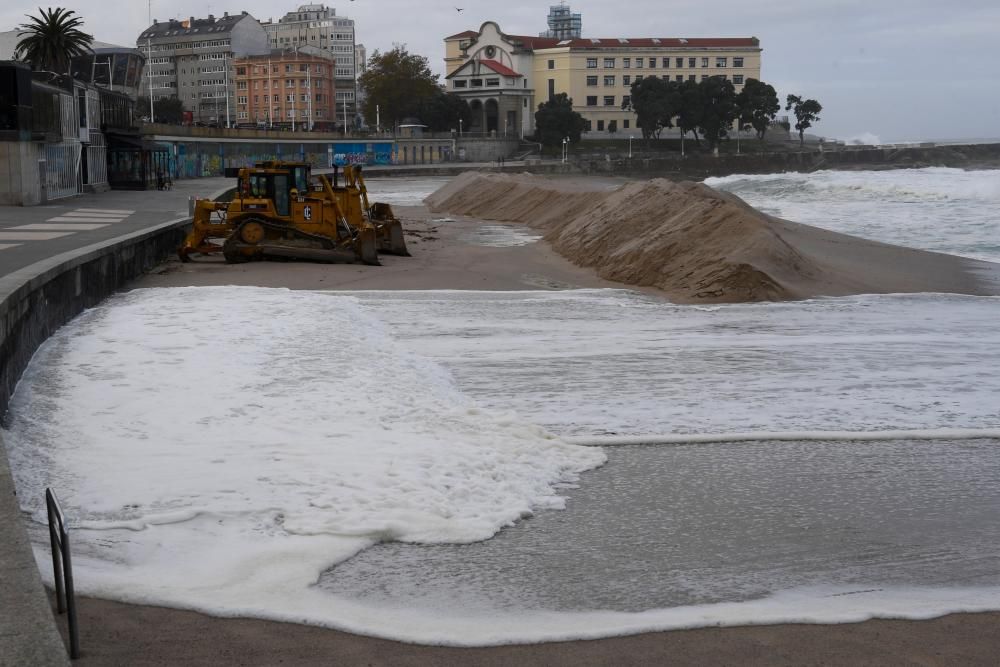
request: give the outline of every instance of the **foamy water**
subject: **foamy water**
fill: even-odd
[[[786,554],[793,569],[778,577],[760,536],[726,530],[765,512],[774,526],[795,525],[809,503],[777,503],[769,494],[793,468],[756,459],[776,475],[771,484],[746,466],[712,464],[713,451],[731,462],[795,451],[775,444],[739,445],[742,458],[703,448],[676,450],[667,466],[633,454],[630,467],[610,448],[608,469],[585,474],[606,460],[601,449],[566,445],[549,433],[672,433],[736,430],[808,430],[792,459],[816,476],[838,468],[847,448],[822,445],[823,431],[898,428],[998,428],[996,299],[929,295],[861,297],[765,306],[675,306],[623,291],[318,293],[251,288],[142,289],[111,299],[61,330],[40,349],[18,388],[5,435],[22,504],[34,520],[39,562],[45,563],[42,501],[27,490],[55,486],[73,520],[78,590],[115,599],[311,623],[369,634],[431,643],[476,644],[586,637],[688,626],[791,620],[848,621],[880,614],[920,617],[952,611],[1000,607],[1000,590],[979,541],[954,538],[985,535],[967,518],[1000,504],[995,444],[892,443],[857,449],[873,470],[911,470],[917,458],[952,462],[935,476],[935,494],[952,499],[934,510],[953,532],[936,536],[920,521],[896,525],[901,551],[878,546],[885,534],[854,533],[850,547],[884,554],[847,578],[836,574],[845,555],[818,539]],[[720,522],[670,537],[687,554],[660,584],[647,581],[648,603],[629,607],[614,572],[640,572],[615,561],[616,549],[543,578],[570,597],[561,601],[542,595],[524,552],[488,538],[528,516],[513,534],[536,534],[558,563],[561,543],[568,559],[612,539],[564,498],[588,494],[621,484],[640,490],[675,476],[675,519],[684,524],[738,489],[741,502]],[[844,493],[809,511],[817,536],[877,507],[871,495]],[[654,505],[626,522],[635,542],[627,551],[638,558],[663,525],[654,492],[638,494]],[[739,563],[727,563],[729,588],[698,564],[699,544],[719,540],[743,555]],[[446,544],[460,552],[450,581],[421,549],[385,559],[387,543]],[[482,579],[483,573],[508,571],[513,578],[504,594],[488,592],[503,581]],[[906,578],[881,576],[912,561],[925,564]],[[545,533],[551,518],[563,516],[569,533]],[[495,550],[485,561],[471,557],[482,539]],[[571,597],[581,575],[591,596]],[[381,570],[378,595],[365,588]],[[398,581],[426,581],[419,590]],[[960,330],[967,344],[952,344]]]
[[[877,171],[820,171],[808,174],[737,175],[704,180],[707,185],[734,193],[762,211],[786,219],[882,242],[1000,262],[1000,170],[966,170],[946,168],[927,168]]]

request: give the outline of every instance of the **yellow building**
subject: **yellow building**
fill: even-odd
[[[635,114],[622,110],[633,82],[644,77],[655,76],[674,81],[701,80],[711,76],[722,76],[732,81],[738,93],[748,78],[760,79],[762,50],[758,38],[586,38],[561,40],[553,38],[505,35],[495,22],[485,22],[478,31],[468,31],[444,38],[447,90],[466,98],[473,107],[473,121],[469,131],[500,134],[517,132],[522,136],[534,133],[534,113],[539,105],[555,94],[566,93],[573,101],[574,107],[588,123],[588,137],[606,136],[609,129],[627,133],[635,130]]]

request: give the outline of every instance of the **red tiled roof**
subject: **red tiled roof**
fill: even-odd
[[[658,38],[659,43],[654,42],[654,38],[626,38],[624,43],[617,38],[586,38],[566,40],[525,36],[506,35],[510,40],[521,42],[524,47],[533,50],[559,47],[582,48],[598,49],[603,48],[619,48],[636,47],[640,48],[663,47],[677,48],[681,47],[702,48],[725,47],[759,47],[759,39],[752,37],[728,38]]]
[[[513,77],[522,77],[522,75],[494,60],[480,60],[481,65],[484,65],[495,72],[504,76]]]

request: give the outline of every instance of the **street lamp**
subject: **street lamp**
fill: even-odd
[[[632,142],[633,136],[629,134],[628,154],[628,158],[631,159],[632,157]]]
[[[463,131],[462,129],[463,125],[463,121],[460,117],[459,119],[459,135],[461,138]]]
[[[562,163],[566,163],[567,157],[569,138],[565,136],[562,142],[563,151],[562,158]]]

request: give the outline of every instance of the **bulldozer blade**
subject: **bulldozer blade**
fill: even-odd
[[[356,254],[348,249],[335,249],[294,247],[279,245],[262,245],[260,253],[267,257],[278,257],[307,260],[316,262],[331,263],[354,263],[358,261]]]
[[[406,246],[402,226],[398,219],[384,224],[379,237],[378,250],[380,253],[400,256],[411,256]]]
[[[359,230],[355,240],[356,251],[361,262],[370,265],[380,265],[377,252],[377,245],[375,229],[371,225]]]

